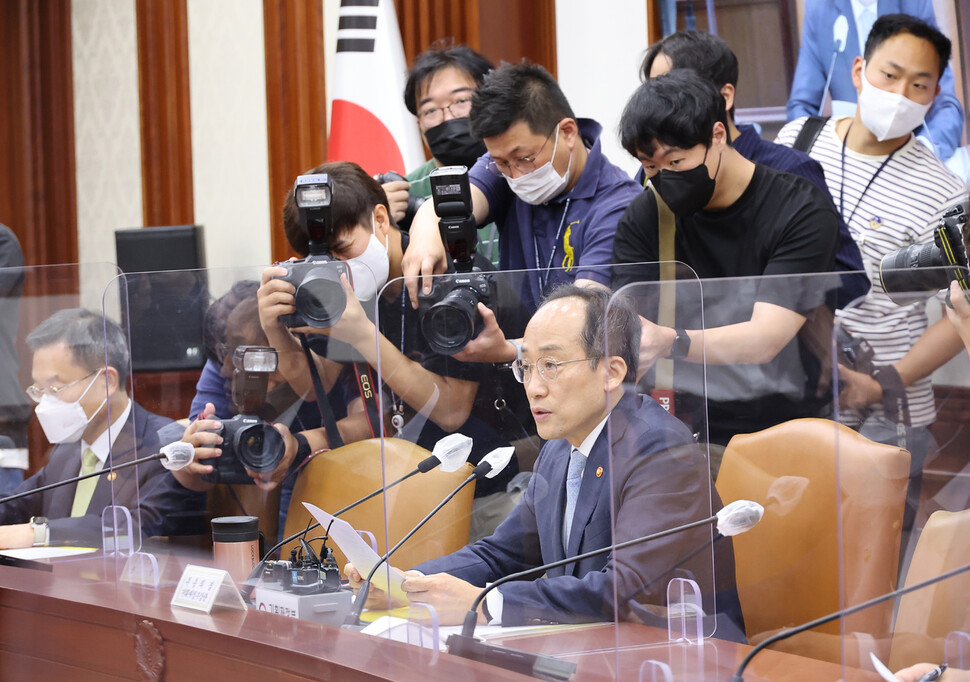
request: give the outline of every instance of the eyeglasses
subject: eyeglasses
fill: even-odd
[[[418,114],[418,118],[426,128],[434,127],[441,123],[444,119],[444,113],[446,109],[454,118],[461,118],[468,117],[470,113],[472,97],[466,97],[457,100],[443,107],[426,109]]]
[[[45,393],[55,398],[59,397],[62,392],[97,373],[102,370],[92,370],[90,373],[76,380],[60,386],[54,386],[46,388],[42,388],[34,384],[26,388],[24,393],[35,402],[39,403]]]
[[[514,378],[519,382],[525,384],[531,380],[533,368],[534,366],[543,378],[548,381],[553,381],[557,379],[560,365],[598,359],[602,356],[593,356],[572,360],[558,361],[550,357],[539,357],[535,363],[523,360],[515,360],[511,366]]]
[[[496,175],[512,176],[512,168],[524,175],[532,172],[536,169],[535,160],[539,156],[551,137],[559,130],[559,123],[555,128],[547,135],[542,145],[535,153],[530,156],[513,159],[511,162],[502,160],[490,160],[487,164],[487,169]]]

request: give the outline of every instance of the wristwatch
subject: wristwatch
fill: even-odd
[[[675,329],[675,337],[671,346],[670,351],[667,357],[670,359],[683,359],[687,357],[691,344],[691,340],[685,329]]]
[[[49,526],[47,517],[38,516],[31,518],[29,522],[34,534],[33,546],[37,547],[42,546],[47,546],[49,543]]]

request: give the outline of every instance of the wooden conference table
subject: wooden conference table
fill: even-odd
[[[52,573],[0,565],[0,677],[4,680],[193,680],[219,681],[268,680],[463,680],[526,680],[531,678],[463,658],[337,628],[261,612],[224,610],[209,614],[170,608],[172,585],[157,590],[102,579],[116,569],[101,559],[56,563]],[[666,633],[656,628],[626,623],[619,626],[597,625],[560,632],[516,636],[494,641],[517,649],[554,654],[579,664],[574,680],[639,680],[642,663],[652,658],[669,664],[679,680],[728,680],[750,647],[711,638],[703,648],[665,642]],[[779,652],[763,651],[745,673],[745,680],[879,680],[877,675],[840,666]]]

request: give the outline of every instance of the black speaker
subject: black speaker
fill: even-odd
[[[203,318],[209,302],[202,226],[186,225],[115,230],[117,265],[125,273],[127,285],[120,293],[123,322],[129,331],[133,371],[160,371],[202,368],[205,361],[203,345]]]

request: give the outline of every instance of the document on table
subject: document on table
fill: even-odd
[[[31,560],[39,560],[66,557],[95,552],[99,550],[95,548],[85,547],[68,547],[64,546],[58,547],[34,547],[18,549],[8,549],[0,551],[1,554],[18,559]]]
[[[312,504],[304,502],[304,506],[333,540],[348,559],[360,573],[362,577],[366,577],[373,567],[379,562],[380,558],[349,523],[333,516]],[[402,587],[404,575],[396,569],[382,566],[375,572],[371,586],[390,593],[393,599],[406,603],[408,599]],[[388,575],[390,575],[390,586],[388,586]]]

